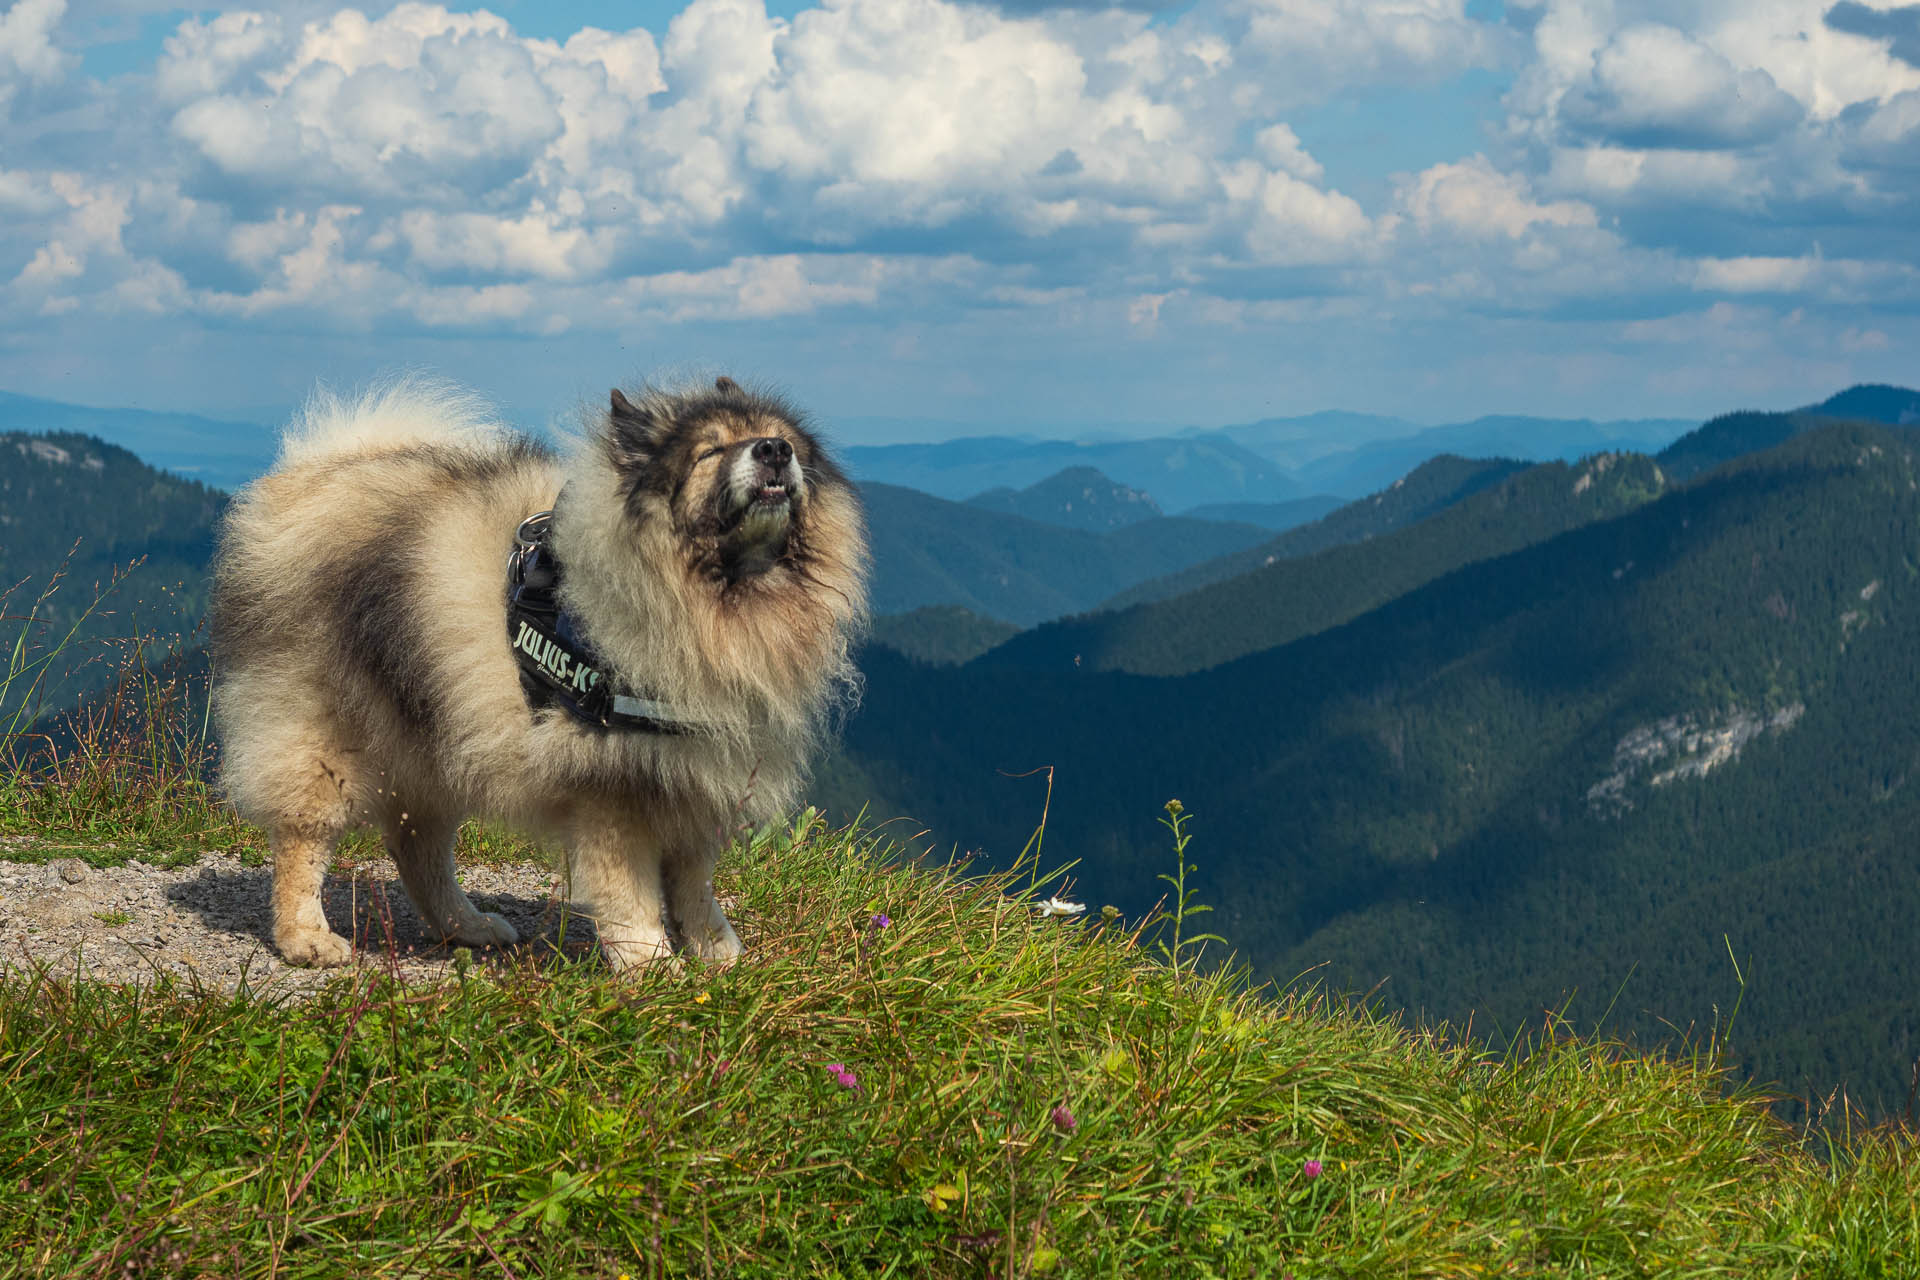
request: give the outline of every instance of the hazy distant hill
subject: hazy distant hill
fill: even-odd
[[[1110,480],[1093,467],[1071,467],[1024,489],[996,488],[967,499],[968,505],[1069,528],[1103,532],[1164,514],[1150,494]]]
[[[1254,527],[1162,516],[1099,534],[996,513],[892,485],[862,484],[874,556],[872,599],[876,614],[903,613],[929,605],[960,605],[975,613],[1027,625],[1085,609],[1128,585],[1265,539],[1267,531]]]
[[[1352,498],[1378,490],[1438,454],[1568,461],[1597,451],[1656,450],[1696,424],[1689,420],[1659,419],[1608,421],[1492,415],[1464,423],[1427,427],[1380,415],[1330,411],[1131,441],[1077,441],[981,436],[928,444],[857,446],[844,451],[847,464],[855,478],[915,488],[941,497],[964,499],[989,490],[1023,490],[1069,467],[1091,467],[1124,486],[1150,494],[1164,511],[1179,512],[1225,504],[1275,504],[1328,495]]]
[[[1431,458],[1441,455],[1570,461],[1599,452],[1654,452],[1698,424],[1691,420],[1655,419],[1600,422],[1584,419],[1549,419],[1499,414],[1462,423],[1426,428],[1403,437],[1372,442],[1347,451],[1322,455],[1297,469],[1296,478],[1314,491],[1353,496],[1374,492]]]
[[[1828,426],[1723,466],[1678,491],[1613,495],[1614,513],[1438,575],[1345,623],[1192,675],[1153,679],[1080,665],[1006,666],[995,653],[961,668],[927,668],[873,650],[864,705],[816,792],[834,806],[867,801],[931,826],[934,840],[1004,858],[1021,848],[1040,812],[1045,780],[1009,776],[1053,765],[1048,856],[1076,859],[1084,896],[1139,912],[1164,891],[1160,803],[1176,795],[1194,815],[1200,895],[1219,909],[1203,923],[1228,935],[1261,973],[1315,975],[1409,1008],[1503,1033],[1565,1002],[1589,1026],[1619,991],[1609,1028],[1657,1039],[1724,1020],[1739,994],[1727,949],[1747,974],[1733,1053],[1760,1077],[1822,1092],[1839,1085],[1883,1116],[1905,1104],[1909,1064],[1920,1051],[1920,958],[1910,927],[1920,910],[1920,691],[1911,660],[1920,647],[1920,475],[1913,436],[1886,428]],[[1624,459],[1604,474],[1550,463],[1502,484],[1586,499],[1611,475],[1649,477],[1647,459]]]
[[[1340,498],[1329,495],[1315,496],[1274,503],[1232,503],[1204,504],[1180,513],[1191,518],[1215,520],[1252,524],[1277,532],[1292,529],[1317,520],[1347,504]]]
[[[1201,433],[1183,437],[1085,443],[978,437],[928,444],[857,446],[842,451],[845,464],[855,479],[915,489],[957,501],[997,488],[1023,489],[1071,467],[1092,467],[1111,479],[1149,494],[1166,510],[1178,510],[1206,503],[1234,501],[1278,501],[1308,494],[1277,464],[1246,449],[1219,433]]]
[[[277,451],[278,432],[258,425],[215,420],[198,415],[119,408],[94,408],[0,392],[0,431],[36,433],[58,432],[87,434],[131,451],[147,464],[196,479],[212,487],[231,490],[265,471]]]
[[[1377,537],[1417,523],[1535,464],[1507,459],[1467,459],[1444,454],[1425,463],[1377,493],[1349,503],[1340,504],[1316,520],[1289,529],[1269,541],[1144,582],[1101,603],[1101,610],[1112,610],[1173,597],[1253,571],[1275,561],[1300,558],[1336,547]]]
[[[1583,464],[1544,463],[1513,473],[1417,524],[1301,558],[1282,559],[1182,594],[1131,607],[1052,622],[1009,640],[982,660],[998,667],[1114,669],[1153,675],[1182,675],[1333,627],[1460,566],[1536,543],[1572,528],[1623,513],[1661,494],[1666,481],[1653,462],[1637,455],[1602,455]]]
[[[1408,437],[1425,429],[1422,425],[1395,417],[1329,409],[1303,415],[1272,418],[1221,428],[1222,434],[1258,454],[1294,470],[1315,458],[1348,450],[1374,441]]]

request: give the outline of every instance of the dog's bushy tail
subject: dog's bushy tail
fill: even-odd
[[[404,375],[380,381],[355,396],[344,396],[324,386],[316,389],[283,432],[277,468],[341,455],[388,452],[421,445],[484,446],[498,441],[507,431],[491,405],[476,393],[439,379],[418,375]]]

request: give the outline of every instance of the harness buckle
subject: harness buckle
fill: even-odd
[[[507,562],[507,574],[510,592],[525,585],[537,591],[549,589],[554,585],[555,577],[550,568],[541,563],[548,557],[541,555],[554,512],[547,510],[532,514],[522,521],[516,531],[514,548],[510,551]]]
[[[523,520],[518,527],[516,533],[516,542],[521,549],[529,549],[539,544],[546,537],[554,511],[550,509],[534,513]]]

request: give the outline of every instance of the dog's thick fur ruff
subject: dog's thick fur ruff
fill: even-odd
[[[273,939],[289,962],[326,965],[348,961],[352,945],[327,927],[319,891],[334,845],[351,825],[377,825],[421,916],[451,940],[496,945],[516,940],[506,920],[477,911],[456,882],[451,848],[463,817],[491,816],[565,843],[574,895],[595,920],[605,956],[617,967],[669,956],[675,939],[701,958],[731,959],[741,944],[712,895],[713,862],[737,828],[784,812],[835,713],[858,692],[848,647],[865,620],[866,543],[856,492],[790,406],[724,378],[709,386],[614,395],[563,457],[496,426],[473,398],[439,385],[403,382],[350,402],[318,396],[288,431],[276,468],[238,494],[225,520],[214,571],[215,717],[224,748],[223,782],[239,813],[266,830],[274,860]],[[550,542],[566,570],[560,597],[613,677],[664,701],[703,730],[679,735],[595,728],[556,708],[530,707],[508,642],[504,569],[521,519],[555,507]]]

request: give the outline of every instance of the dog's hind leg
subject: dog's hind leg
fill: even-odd
[[[716,857],[710,852],[693,853],[681,851],[669,859],[664,870],[669,908],[674,922],[691,950],[702,959],[725,962],[739,957],[745,949],[714,895],[712,879]]]
[[[453,852],[459,821],[438,816],[400,812],[387,815],[382,823],[385,842],[410,899],[428,927],[447,940],[482,946],[508,945],[518,941],[518,932],[501,914],[479,912],[457,881]]]
[[[666,927],[660,844],[654,833],[631,823],[600,819],[575,822],[570,841],[571,896],[583,905],[594,922],[608,965],[616,969],[672,958],[672,947]]]
[[[287,962],[294,965],[335,966],[347,963],[352,957],[352,942],[330,930],[325,917],[321,893],[326,869],[335,845],[347,826],[352,804],[347,773],[323,760],[314,761],[315,774],[304,782],[296,805],[287,806],[268,823],[269,845],[273,855],[272,909],[274,942]]]

